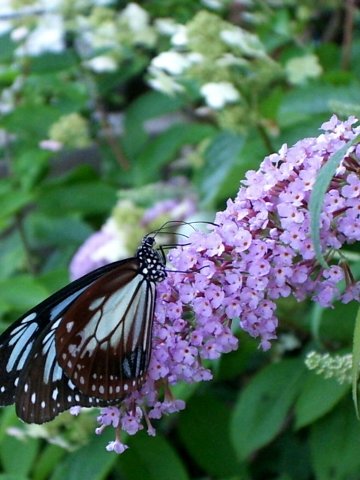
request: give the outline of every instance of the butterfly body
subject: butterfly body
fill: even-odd
[[[100,268],[71,283],[28,312],[8,328],[0,337],[0,406],[15,403],[17,415],[27,423],[41,423],[51,420],[59,413],[76,405],[87,407],[114,405],[128,393],[139,388],[144,381],[151,355],[151,336],[156,296],[156,284],[166,278],[165,261],[154,247],[154,237],[145,236],[135,257],[113,263]]]

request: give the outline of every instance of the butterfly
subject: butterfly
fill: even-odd
[[[51,420],[57,415],[75,405],[86,407],[118,404],[126,394],[139,388],[144,383],[151,353],[152,328],[156,296],[156,284],[166,278],[164,253],[155,249],[155,238],[150,234],[144,237],[134,257],[112,263],[99,268],[76,280],[55,293],[15,321],[0,337],[0,407],[15,403],[17,416],[27,423],[43,423]]]

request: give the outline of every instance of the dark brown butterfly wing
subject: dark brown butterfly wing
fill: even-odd
[[[102,406],[115,404],[125,393],[138,388],[143,383],[151,353],[151,335],[156,293],[156,284],[166,277],[165,261],[153,247],[155,240],[150,236],[145,236],[135,257],[104,266],[67,285],[22,316],[0,336],[0,406],[15,403],[18,416],[28,423],[41,423],[51,420],[59,413],[73,406]]]
[[[147,280],[139,271],[139,265],[137,259],[132,259],[120,268],[109,272],[91,285],[87,291],[83,293],[79,299],[70,306],[62,317],[55,334],[55,339],[58,362],[66,375],[84,395],[108,401],[122,398],[125,393],[138,388],[142,384],[150,358],[152,325],[155,301],[155,282]]]
[[[97,399],[83,395],[64,373],[57,361],[54,333],[59,324],[59,320],[70,306],[94,283],[110,271],[117,270],[126,263],[135,259],[128,259],[104,266],[71,283],[55,293],[26,313],[4,331],[0,336],[0,406],[9,405],[15,403],[18,416],[28,423],[41,423],[51,420],[59,413],[75,405],[88,406],[107,404]]]
[[[65,374],[56,359],[55,336],[55,332],[59,322],[58,320],[47,327],[37,339],[34,346],[34,352],[23,371],[21,375],[20,380],[16,394],[17,399],[16,404],[16,412],[19,418],[28,423],[43,423],[52,419],[57,415],[73,406],[80,405],[84,407],[99,406],[106,404],[98,399],[84,395]]]

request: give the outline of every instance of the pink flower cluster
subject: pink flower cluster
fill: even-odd
[[[159,286],[153,333],[153,349],[147,380],[140,391],[134,393],[123,401],[120,407],[103,408],[99,419],[99,433],[110,424],[117,429],[117,438],[107,448],[120,453],[127,449],[118,436],[121,429],[132,436],[146,424],[150,435],[155,432],[150,420],[185,408],[184,402],[172,398],[170,386],[182,381],[189,383],[212,379],[211,372],[203,366],[203,359],[212,359],[237,348],[237,340],[230,329],[235,319],[242,329],[260,340],[261,346],[265,351],[276,336],[277,321],[275,300],[292,294],[299,300],[309,297],[328,308],[335,299],[347,302],[353,299],[360,300],[360,284],[353,281],[349,267],[343,262],[337,262],[334,253],[347,243],[352,243],[360,239],[360,147],[352,147],[338,168],[325,198],[320,224],[322,247],[331,266],[328,270],[321,267],[316,260],[310,237],[309,199],[318,171],[334,152],[360,133],[360,127],[354,127],[355,117],[341,123],[335,115],[321,127],[325,131],[318,137],[301,140],[292,147],[283,146],[280,151],[265,158],[258,171],[248,172],[235,200],[228,200],[226,209],[216,215],[215,225],[209,233],[195,232],[190,238],[187,246],[171,250],[168,260],[169,275]],[[346,286],[342,293],[338,286],[343,279]]]

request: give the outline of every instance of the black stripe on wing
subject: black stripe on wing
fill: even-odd
[[[37,337],[41,334],[46,327],[60,317],[85,290],[96,280],[111,270],[115,269],[128,260],[123,260],[102,267],[76,280],[55,293],[26,313],[3,332],[0,336],[0,406],[11,405],[15,400],[16,390],[29,360],[34,354],[34,348]]]

